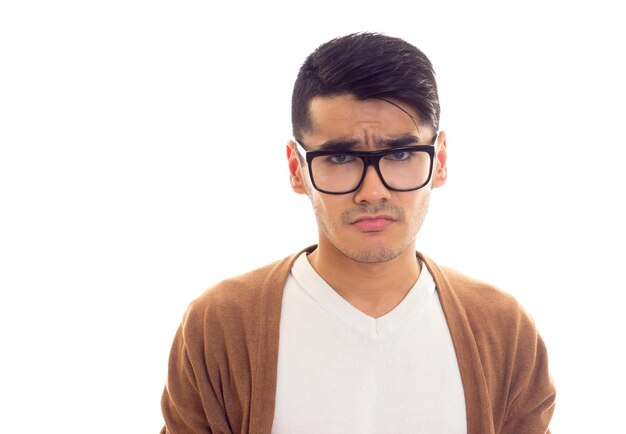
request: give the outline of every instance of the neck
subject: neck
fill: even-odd
[[[414,242],[400,255],[389,261],[374,263],[364,263],[355,261],[346,256],[333,246],[326,243],[320,242],[318,248],[308,256],[308,260],[317,273],[342,297],[356,308],[368,315],[375,318],[382,316],[394,309],[404,298],[413,286],[419,276],[421,269],[415,253]]]

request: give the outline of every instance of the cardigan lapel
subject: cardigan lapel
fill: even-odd
[[[257,335],[256,352],[251,355],[252,377],[249,432],[267,434],[271,433],[275,407],[280,321],[283,292],[286,281],[294,262],[300,254],[313,251],[317,246],[311,246],[278,262],[272,267],[266,279],[261,286],[257,314]]]
[[[457,358],[464,390],[467,418],[467,434],[494,434],[494,427],[490,399],[480,357],[473,332],[468,321],[464,308],[443,271],[431,260],[418,252],[417,254],[426,265],[434,279],[442,307],[450,332]]]

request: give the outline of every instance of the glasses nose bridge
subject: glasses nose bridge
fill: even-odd
[[[363,162],[363,170],[360,183],[357,188],[360,189],[363,185],[364,182],[367,175],[367,170],[369,166],[373,167],[381,183],[387,188],[387,185],[384,179],[379,166],[380,159],[384,157],[384,155],[360,155],[359,157]]]
[[[370,165],[374,167],[377,173],[380,175],[379,163],[381,158],[384,156],[380,155],[363,155],[359,157],[362,159],[363,163],[363,168],[364,174],[367,170],[367,169]]]

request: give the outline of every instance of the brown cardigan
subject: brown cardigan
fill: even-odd
[[[165,425],[160,434],[207,433],[270,433],[274,414],[282,293],[288,274],[299,253],[268,266],[222,282],[207,291],[191,304],[175,336],[169,360],[169,373],[162,400]],[[418,253],[433,276],[455,349],[464,389],[468,434],[546,434],[554,408],[555,390],[549,375],[546,349],[530,317],[512,297],[490,286],[438,265]],[[304,250],[312,251],[315,246]]]

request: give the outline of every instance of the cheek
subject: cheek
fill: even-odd
[[[348,208],[340,201],[338,195],[337,197],[330,195],[324,195],[316,191],[309,196],[316,215],[318,219],[323,219],[324,221],[333,223],[341,220],[341,213]]]
[[[429,202],[430,193],[430,189],[421,189],[416,192],[410,198],[408,197],[400,203],[400,205],[408,216],[413,219],[423,215],[427,210]]]
[[[419,193],[415,199],[414,203],[412,205],[412,212],[415,218],[423,218],[426,213],[428,209],[430,197],[430,189],[421,191]]]
[[[324,201],[320,198],[319,194],[315,191],[309,191],[308,195],[310,200],[317,219],[320,220],[320,218],[325,218],[326,213],[326,209]]]

